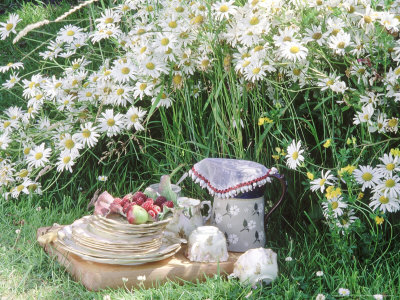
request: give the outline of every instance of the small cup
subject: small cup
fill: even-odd
[[[227,244],[226,239],[224,235],[217,227],[213,226],[202,226],[197,228],[190,234],[188,244],[188,257],[190,261],[199,262],[222,262],[227,261],[229,256],[227,250]]]

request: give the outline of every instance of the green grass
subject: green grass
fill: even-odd
[[[277,87],[276,96],[285,106],[273,105],[267,95],[266,86],[241,92],[234,83],[237,79],[233,70],[225,71],[222,64],[223,49],[215,49],[215,59],[220,62],[214,74],[209,76],[210,94],[195,100],[190,95],[195,82],[188,82],[176,96],[174,105],[168,110],[156,110],[148,125],[149,130],[141,133],[134,138],[124,136],[108,145],[100,145],[85,154],[75,168],[74,174],[44,175],[53,184],[47,187],[42,197],[37,196],[15,200],[0,200],[0,296],[9,299],[102,299],[107,294],[113,299],[239,299],[270,299],[310,299],[323,292],[329,299],[337,298],[339,287],[351,289],[352,298],[372,299],[371,295],[381,293],[394,300],[400,293],[400,246],[395,244],[399,231],[395,216],[390,217],[394,225],[392,237],[377,235],[376,241],[367,236],[357,236],[350,238],[332,236],[322,222],[321,212],[316,199],[305,193],[301,176],[285,169],[283,160],[275,161],[270,156],[282,142],[289,143],[288,136],[309,140],[315,161],[327,167],[338,165],[341,160],[333,149],[323,150],[322,145],[327,138],[340,137],[335,142],[344,144],[347,138],[353,135],[366,142],[364,156],[388,150],[376,147],[368,134],[345,127],[335,127],[335,123],[346,124],[346,120],[351,120],[350,113],[334,110],[333,98],[325,98],[317,105],[318,96],[306,91],[300,95],[292,92],[283,84]],[[210,278],[204,283],[186,283],[180,285],[170,282],[156,289],[128,291],[124,289],[90,292],[73,280],[57,262],[48,257],[35,241],[37,228],[55,223],[68,224],[88,213],[86,206],[96,189],[108,190],[115,195],[120,195],[159,180],[160,175],[170,173],[177,167],[182,167],[173,178],[173,182],[195,162],[208,156],[231,157],[254,160],[269,166],[275,165],[290,178],[289,198],[272,217],[267,234],[268,246],[278,253],[280,274],[273,284],[255,289],[240,286],[236,280],[228,280],[218,277]],[[0,66],[26,55],[24,75],[37,72],[38,48],[63,26],[70,21],[87,18],[93,11],[84,10],[71,16],[64,22],[50,24],[31,33],[27,39],[15,45],[10,44],[10,38],[0,42]],[[11,8],[24,19],[18,28],[45,19],[53,20],[71,7],[69,1],[62,1],[58,6],[23,4]],[[20,96],[0,88],[0,110],[23,102]],[[189,180],[183,182],[183,190],[186,195],[202,199],[208,196]],[[257,123],[259,116],[269,116],[275,123],[259,127]],[[102,162],[97,162],[106,149],[116,151]],[[97,177],[104,174],[110,177],[106,183],[97,182]],[[234,120],[238,125],[241,118],[245,124],[244,128],[232,126]],[[274,188],[269,188],[268,198],[274,199]],[[316,277],[315,273],[322,270],[324,277]],[[291,262],[284,261],[287,255],[295,259]],[[0,73],[0,83],[6,79],[6,75]],[[0,16],[0,22],[8,18],[5,14]],[[303,98],[310,96],[309,101],[304,103]]]
[[[383,258],[374,263],[380,254],[366,262],[336,251],[331,239],[326,233],[307,229],[280,231],[279,227],[288,227],[289,220],[279,220],[274,216],[268,234],[268,246],[278,253],[279,277],[271,286],[259,286],[256,290],[248,286],[243,287],[234,279],[228,280],[218,277],[209,278],[203,283],[185,283],[181,285],[171,282],[149,290],[137,289],[130,291],[126,289],[106,290],[99,292],[89,292],[80,284],[74,281],[58,263],[49,257],[35,241],[36,229],[42,226],[49,226],[54,223],[69,224],[75,219],[89,213],[85,210],[88,199],[76,192],[76,196],[64,196],[62,201],[46,195],[40,198],[33,198],[23,202],[0,201],[0,215],[6,216],[0,219],[0,295],[5,299],[100,299],[107,294],[113,299],[244,299],[252,291],[248,299],[308,299],[320,293],[336,298],[338,289],[342,287],[350,289],[353,298],[373,299],[369,296],[377,293],[389,295],[388,299],[396,299],[400,292],[400,270],[397,265],[400,258],[399,246],[386,254]],[[324,277],[316,277],[316,271],[324,271]],[[293,257],[293,261],[289,262],[284,261],[287,256]],[[41,211],[35,210],[40,206]],[[276,226],[281,222],[283,226]],[[18,228],[20,233],[15,233]]]

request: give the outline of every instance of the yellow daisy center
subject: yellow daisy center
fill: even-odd
[[[380,195],[379,202],[383,204],[387,204],[389,202],[389,198],[382,195],[381,197]]]
[[[331,33],[331,34],[335,36],[341,31],[338,29],[333,29]]]
[[[320,179],[319,184],[321,186],[323,186],[325,184],[326,180],[327,179],[324,178]]]
[[[24,169],[20,171],[18,175],[20,178],[23,178],[27,176],[29,172],[27,169]]]
[[[131,122],[133,122],[133,123],[137,121],[138,117],[138,115],[137,114],[133,114],[130,118]]]
[[[11,125],[11,122],[10,121],[6,121],[3,123],[3,127],[6,128]]]
[[[71,158],[70,156],[67,156],[63,158],[63,163],[66,164],[70,162]]]
[[[146,68],[150,70],[154,70],[155,66],[154,63],[150,62],[146,63]]]
[[[220,12],[224,13],[228,11],[229,9],[227,5],[222,5],[219,9]]]
[[[293,69],[293,74],[297,76],[299,76],[301,74],[301,70],[296,68],[297,69]]]
[[[249,22],[251,26],[252,25],[256,25],[259,24],[260,21],[259,21],[258,17],[252,17]]]
[[[364,16],[364,18],[363,18],[365,23],[367,23],[367,24],[372,22],[372,18],[369,16]]]
[[[147,88],[147,84],[146,83],[142,83],[139,85],[139,89],[142,91],[143,91]]]
[[[292,46],[290,49],[290,51],[293,55],[294,54],[298,53],[300,49],[298,49],[300,48],[296,46]]]
[[[18,185],[16,189],[17,189],[18,192],[20,192],[26,187],[22,184],[20,185]]]
[[[57,88],[61,87],[62,83],[60,82],[59,82],[55,84],[55,88]]]
[[[370,172],[366,172],[361,176],[364,181],[370,181],[373,177],[373,176]]]
[[[23,151],[25,155],[28,155],[30,152],[31,148],[29,147],[26,148],[25,147]]]
[[[108,119],[107,121],[107,125],[111,127],[115,125],[115,120],[113,119]]]
[[[388,163],[386,166],[386,170],[391,171],[395,168],[395,164],[391,163]]]
[[[243,62],[242,67],[246,67],[251,63],[249,62],[251,61],[247,60]]]
[[[123,94],[124,93],[124,89],[120,88],[118,89],[117,89],[116,93],[118,94],[116,95],[120,95],[119,96]]]
[[[88,138],[92,135],[91,134],[90,130],[86,129],[85,128],[82,132],[82,136],[87,139]]]
[[[87,97],[91,97],[92,95],[92,93],[90,92],[86,92],[85,96]]]
[[[169,27],[172,28],[176,28],[177,26],[177,22],[175,21],[170,21],[168,24]]]
[[[292,41],[292,38],[289,36],[285,36],[283,39],[284,42]]]
[[[129,74],[130,70],[128,67],[124,67],[121,69],[121,73],[125,75]]]
[[[339,49],[344,49],[345,45],[345,43],[343,42],[339,42],[337,46]]]
[[[76,33],[72,30],[68,30],[70,31],[67,31],[67,35],[70,36],[72,36]]]
[[[161,39],[161,43],[164,47],[165,46],[169,44],[169,39],[168,38],[165,38]]]
[[[258,74],[261,70],[261,69],[257,67],[258,68],[254,68],[252,71],[252,72],[254,75]]]
[[[34,158],[37,160],[38,160],[42,159],[43,155],[43,153],[41,152],[39,152],[35,154]]]
[[[388,125],[389,127],[393,127],[397,126],[398,122],[399,121],[395,118],[393,118],[388,121]]]
[[[315,32],[312,36],[313,39],[315,40],[319,40],[322,36],[322,34],[318,32],[316,34]]]
[[[178,74],[176,75],[174,75],[173,80],[174,84],[176,85],[180,85],[182,81],[182,76]]]
[[[75,63],[74,65],[73,63],[73,67],[72,65],[73,69],[77,70],[75,69],[77,69],[81,66],[80,65],[79,63]]]
[[[12,31],[10,30],[13,29],[14,25],[12,23],[8,23],[6,26],[6,30],[8,31]]]
[[[297,160],[299,156],[298,151],[294,151],[296,152],[293,152],[292,157],[293,160]]]
[[[387,181],[386,179],[385,186],[388,188],[393,188],[395,185],[395,181],[392,179],[388,179]]]
[[[175,10],[176,12],[180,13],[184,12],[184,8],[180,6],[178,7],[176,7]]]
[[[331,203],[332,209],[337,209],[339,205],[337,201],[334,201]]]
[[[65,147],[70,150],[71,149],[75,146],[75,142],[71,139],[67,139],[64,144],[65,144]]]
[[[114,22],[114,19],[110,17],[106,18],[104,22],[105,24],[109,24]]]

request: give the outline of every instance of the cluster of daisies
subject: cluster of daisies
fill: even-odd
[[[358,218],[355,209],[358,206],[355,201],[367,201],[370,208],[374,213],[375,222],[379,225],[383,223],[387,213],[394,213],[400,211],[400,150],[397,148],[391,150],[378,159],[379,163],[374,167],[370,165],[348,165],[337,170],[336,175],[330,170],[322,170],[320,174],[316,175],[313,172],[307,171],[311,191],[320,193],[322,200],[323,198],[322,207],[325,218],[345,232]],[[286,161],[289,168],[295,169],[300,166],[308,169],[304,162],[304,151],[300,142],[293,141],[287,150]],[[349,193],[353,193],[352,197]]]
[[[12,197],[18,197],[21,193],[28,193],[31,186],[40,191],[40,184],[34,179],[45,168],[72,172],[74,165],[83,152],[103,139],[145,129],[146,123],[145,116],[150,107],[170,107],[174,102],[174,94],[186,85],[193,98],[209,91],[203,80],[219,66],[237,73],[239,89],[264,83],[269,91],[276,82],[284,82],[293,88],[313,87],[323,93],[329,94],[355,109],[354,124],[365,124],[371,132],[397,133],[398,127],[399,78],[400,42],[395,38],[399,27],[400,2],[396,1],[389,5],[380,2],[373,5],[371,1],[336,0],[296,1],[281,0],[275,1],[249,0],[241,6],[234,1],[120,0],[100,13],[89,29],[73,24],[65,25],[39,53],[41,59],[50,65],[63,67],[54,77],[38,73],[29,77],[19,74],[24,65],[17,61],[0,67],[0,72],[9,74],[9,78],[2,84],[2,89],[19,89],[27,105],[8,108],[0,118],[0,145],[1,153],[0,186],[6,187]],[[6,23],[0,23],[0,35],[3,40],[13,33],[20,19],[12,13]],[[383,49],[387,58],[383,60],[377,53]],[[353,85],[361,95],[355,100]],[[343,75],[342,60],[348,68]],[[382,61],[385,61],[386,72],[382,72]],[[295,160],[303,157],[299,150]]]

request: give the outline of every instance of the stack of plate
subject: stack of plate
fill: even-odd
[[[153,261],[161,260],[171,256],[180,250],[180,241],[176,240],[167,239],[163,237],[163,231],[170,220],[168,219],[163,221],[146,224],[136,225],[130,224],[123,218],[110,219],[95,215],[83,217],[72,224],[64,227],[58,233],[57,246],[62,248],[81,257],[86,260],[103,263],[112,264],[135,265]]]

